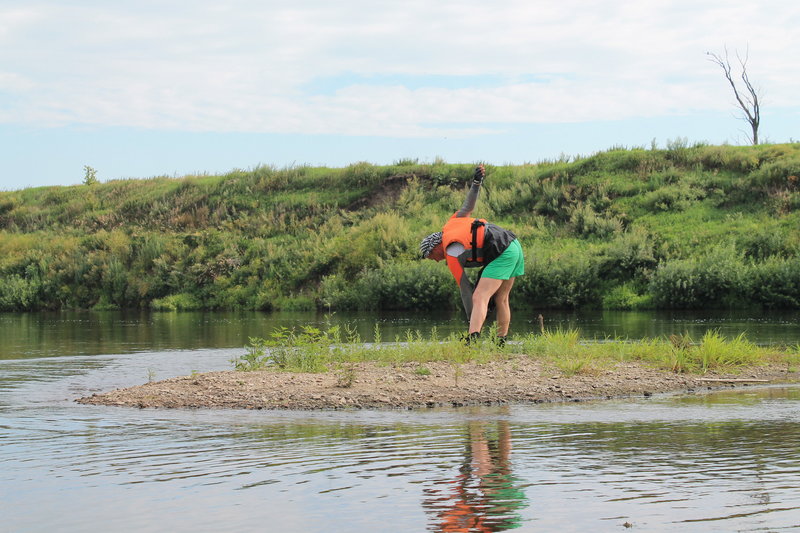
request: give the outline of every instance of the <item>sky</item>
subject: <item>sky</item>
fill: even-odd
[[[761,95],[761,139],[769,143],[800,140],[800,3],[795,0],[648,0],[626,1],[572,0],[190,0],[0,0],[0,190],[82,183],[87,165],[95,169],[100,180],[221,173],[267,165],[282,168],[302,165],[340,167],[363,161],[384,166],[407,158],[425,162],[517,164],[588,155],[614,147],[663,147],[674,141],[748,144],[749,131],[721,69],[706,54],[729,52],[736,76],[739,56],[747,59],[747,72]]]

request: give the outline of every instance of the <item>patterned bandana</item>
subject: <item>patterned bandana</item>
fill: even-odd
[[[437,232],[429,235],[422,240],[420,244],[420,251],[422,258],[427,258],[435,247],[442,242],[442,238],[443,236],[442,232]]]

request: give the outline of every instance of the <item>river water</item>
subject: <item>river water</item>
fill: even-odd
[[[146,410],[77,405],[74,399],[95,392],[193,372],[232,368],[230,360],[241,355],[248,336],[268,334],[263,328],[325,320],[306,315],[61,313],[0,316],[0,531],[300,531],[304,532],[527,531],[647,531],[790,531],[800,527],[800,387],[753,387],[687,396],[656,396],[648,399],[567,404],[424,410],[285,412],[218,410]],[[798,315],[774,317],[614,317],[566,315],[548,318],[551,325],[578,326],[596,336],[638,336],[619,324],[645,323],[644,329],[702,334],[703,328],[748,330],[748,338],[760,342],[798,343]],[[458,317],[353,317],[367,338],[375,320],[381,320],[385,340],[406,329],[436,324],[440,331],[462,328]]]

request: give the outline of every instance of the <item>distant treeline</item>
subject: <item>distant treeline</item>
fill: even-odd
[[[264,167],[222,175],[121,180],[66,187],[42,187],[0,193],[0,311],[77,308],[230,309],[424,309],[459,306],[458,293],[445,265],[417,259],[419,239],[440,227],[462,203],[474,165],[409,160],[384,167],[359,162],[344,168],[297,167],[282,169]],[[519,278],[512,294],[514,306],[563,308],[600,307],[612,309],[729,307],[733,306],[800,308],[800,143],[750,146],[709,146],[672,142],[666,149],[616,148],[587,157],[511,166],[488,166],[486,182],[474,214],[515,231],[526,252],[526,275]]]

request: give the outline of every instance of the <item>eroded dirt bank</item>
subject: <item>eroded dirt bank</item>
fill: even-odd
[[[394,365],[359,363],[347,368],[316,374],[308,374],[271,371],[246,372],[226,371],[174,378],[80,398],[78,403],[149,408],[221,408],[266,409],[419,408],[426,407],[531,402],[574,401],[640,396],[666,392],[689,392],[721,387],[796,381],[800,375],[783,367],[753,367],[734,374],[680,374],[654,369],[641,363],[620,363],[612,367],[588,373],[566,376],[559,370],[523,356],[482,364],[465,364],[457,366],[441,362]]]

